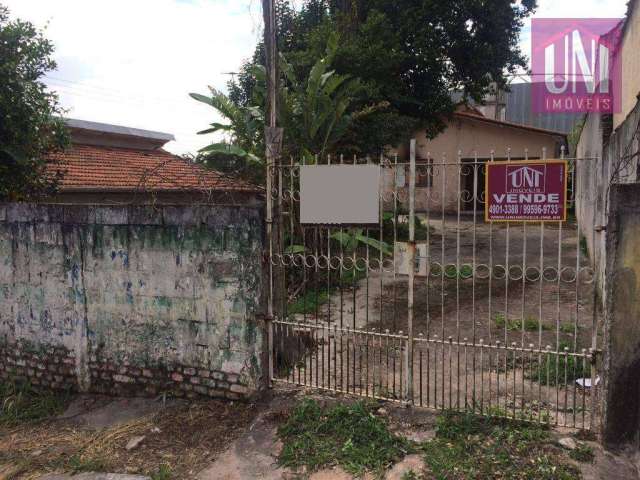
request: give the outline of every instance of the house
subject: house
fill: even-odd
[[[461,105],[446,123],[446,129],[432,140],[427,139],[425,130],[415,132],[413,137],[417,139],[416,150],[416,161],[418,168],[416,183],[415,208],[417,212],[425,212],[431,209],[442,208],[442,200],[446,211],[453,212],[458,211],[459,191],[467,192],[460,201],[460,210],[470,212],[474,211],[473,193],[475,188],[476,196],[476,210],[481,212],[483,207],[479,201],[483,196],[485,186],[484,169],[462,168],[466,164],[470,165],[477,160],[480,164],[490,160],[527,160],[559,158],[562,148],[567,146],[567,138],[565,133],[513,123],[484,116],[477,108]],[[395,188],[407,190],[408,175],[404,175],[403,184],[398,184],[398,176],[390,169],[384,178],[385,191],[389,192]],[[398,162],[406,162],[408,158],[408,146],[397,148]]]
[[[182,205],[220,203],[230,204],[234,203],[253,204],[260,201],[261,189],[244,181],[232,178],[190,162],[163,149],[166,143],[175,139],[171,134],[87,121],[70,119],[66,121],[71,133],[71,146],[63,152],[51,155],[49,169],[52,174],[60,173],[59,192],[50,202],[77,204],[175,204]]]

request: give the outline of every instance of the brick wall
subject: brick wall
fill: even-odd
[[[121,207],[8,204],[0,206],[0,375],[27,377],[34,383],[53,388],[68,388],[106,393],[155,395],[165,392],[179,396],[204,395],[237,399],[254,393],[262,383],[262,331],[255,317],[261,310],[263,217],[259,206],[137,206]]]

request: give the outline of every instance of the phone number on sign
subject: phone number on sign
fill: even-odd
[[[489,207],[489,213],[493,215],[556,215],[560,213],[560,205],[551,205],[547,204],[543,205],[535,204],[518,204],[496,205],[494,204]]]

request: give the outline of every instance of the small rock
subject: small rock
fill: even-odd
[[[142,443],[145,438],[145,436],[138,436],[131,438],[128,442],[125,448],[128,451],[132,450],[136,448]]]
[[[577,443],[576,442],[573,438],[569,437],[563,437],[565,438],[561,438],[558,442],[562,447],[569,450],[573,450],[577,447]]]
[[[388,411],[384,408],[383,409],[382,407],[377,410],[378,415],[384,416],[388,415]]]
[[[43,451],[39,449],[40,450],[34,450],[32,453],[31,451],[31,456],[36,457],[42,455]]]
[[[157,427],[153,427],[151,430],[152,433],[161,433],[161,429]]]

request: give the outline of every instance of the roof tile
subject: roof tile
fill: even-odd
[[[59,170],[63,175],[60,184],[61,191],[151,191],[155,192],[166,191],[207,192],[214,191],[259,192],[260,188],[247,182],[229,177],[219,172],[206,169],[163,150],[143,150],[128,148],[118,148],[75,144],[65,151],[52,155],[48,170],[53,174]]]

